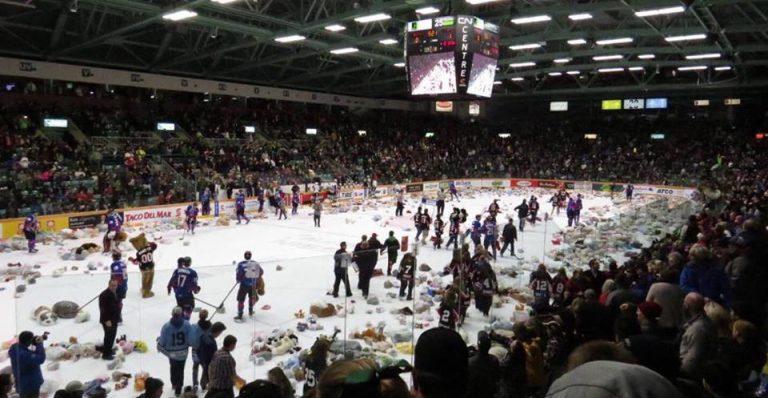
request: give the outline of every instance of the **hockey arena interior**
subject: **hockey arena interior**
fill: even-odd
[[[768,398],[768,229],[768,0],[0,0],[0,398],[196,398],[609,398]]]

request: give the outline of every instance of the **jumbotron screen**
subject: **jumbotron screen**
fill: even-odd
[[[435,98],[491,98],[499,53],[499,27],[472,16],[457,15],[409,22],[406,26],[406,34],[405,49],[408,77],[411,95]]]

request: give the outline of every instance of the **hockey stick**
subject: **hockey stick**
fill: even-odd
[[[216,312],[224,312],[223,302],[220,306],[217,307],[214,305],[208,302],[196,297],[195,300],[198,301],[202,302],[202,303],[212,307],[216,309]]]
[[[85,304],[81,306],[78,306],[77,310],[78,312],[87,306],[98,298],[99,298],[100,294],[94,297],[89,301]]]
[[[217,311],[213,314],[209,320],[210,321],[218,312],[219,314],[218,308],[223,308],[223,306],[228,297],[229,297],[234,289],[238,286],[240,282],[236,282],[232,287],[225,297],[222,301],[220,305],[217,307]]]

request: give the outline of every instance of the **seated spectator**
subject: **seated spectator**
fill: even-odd
[[[465,343],[455,331],[444,328],[434,328],[424,332],[420,335],[415,347],[415,360],[413,374],[413,390],[415,398],[459,398],[464,396],[466,390],[468,374],[468,351]]]

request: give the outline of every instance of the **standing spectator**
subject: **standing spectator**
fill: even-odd
[[[405,204],[404,194],[402,190],[398,190],[396,196],[396,209],[395,216],[399,217],[403,215],[403,212]]]
[[[702,245],[696,244],[690,250],[689,254],[691,261],[686,265],[681,274],[680,279],[680,286],[685,293],[696,292],[707,298],[727,307],[730,305],[730,287],[728,278],[723,269],[717,262],[709,249]]]
[[[493,398],[498,390],[498,384],[500,380],[500,369],[499,362],[497,358],[489,354],[491,343],[490,336],[484,331],[478,332],[477,351],[469,360],[468,367],[468,379],[467,396],[482,398]]]
[[[46,355],[42,336],[35,336],[31,331],[24,331],[19,334],[18,341],[9,348],[8,355],[11,360],[11,366],[16,385],[16,390],[21,398],[37,398],[40,394],[40,388],[44,382],[42,374],[41,365],[46,361]]]
[[[502,257],[508,246],[510,248],[510,252],[513,257],[517,257],[515,254],[515,242],[517,239],[517,231],[514,225],[512,217],[508,217],[508,223],[504,227],[502,234],[502,239],[504,243],[501,249],[500,253]]]
[[[228,334],[224,339],[222,348],[215,353],[209,367],[209,389],[206,398],[218,397],[225,398],[234,398],[233,386],[243,386],[247,383],[245,381],[236,374],[236,363],[230,352],[235,349],[237,341],[236,337]]]
[[[198,357],[202,370],[202,374],[200,384],[202,390],[206,390],[209,382],[209,367],[214,355],[218,349],[216,339],[226,330],[226,326],[220,322],[216,322],[211,326],[209,330],[201,335],[198,350]]]
[[[553,293],[552,284],[552,280],[546,269],[546,267],[543,263],[538,266],[537,271],[531,274],[531,281],[528,287],[533,291],[534,301],[531,306],[534,311],[538,314],[542,314],[548,312],[550,308],[550,299]]]
[[[313,210],[313,214],[314,226],[319,228],[320,226],[320,222],[321,216],[323,209],[322,200],[318,197],[314,202],[313,207],[312,205]]]
[[[120,300],[117,295],[118,281],[114,279],[110,279],[108,286],[99,296],[100,321],[104,333],[103,342],[100,348],[103,360],[113,360],[113,349],[114,343],[117,333],[117,328],[119,319],[120,305]]]
[[[600,270],[600,262],[596,259],[592,259],[589,263],[589,270],[582,274],[589,280],[589,288],[597,292],[602,291],[603,285],[606,279],[606,276],[604,272]]]
[[[181,307],[177,306],[172,311],[172,317],[170,321],[163,325],[160,336],[157,342],[157,347],[158,351],[169,358],[171,383],[176,395],[180,395],[184,382],[184,368],[189,352],[189,348],[193,346],[194,338],[194,331],[189,323],[183,317],[183,311]]]
[[[469,374],[468,367],[468,351],[464,342],[458,333],[453,330],[441,327],[428,330],[421,334],[415,346],[413,377],[413,390],[414,398],[460,398],[465,396]]]
[[[334,257],[334,271],[335,279],[333,287],[333,297],[338,297],[339,284],[343,281],[346,291],[346,297],[350,297],[352,296],[348,274],[348,267],[353,257],[346,251],[346,242],[341,242],[340,249],[335,252]]]
[[[687,294],[684,300],[684,313],[686,317],[686,322],[683,326],[683,332],[680,343],[681,372],[687,377],[697,380],[701,373],[702,368],[705,363],[714,358],[716,351],[717,338],[715,329],[704,310],[705,302],[705,298],[700,294],[695,292]]]
[[[677,278],[677,274],[674,269],[668,268],[661,272],[660,281],[651,285],[645,300],[657,303],[662,308],[661,315],[658,320],[659,332],[665,336],[674,337],[683,322],[683,301],[685,294],[679,286],[675,282]]]

